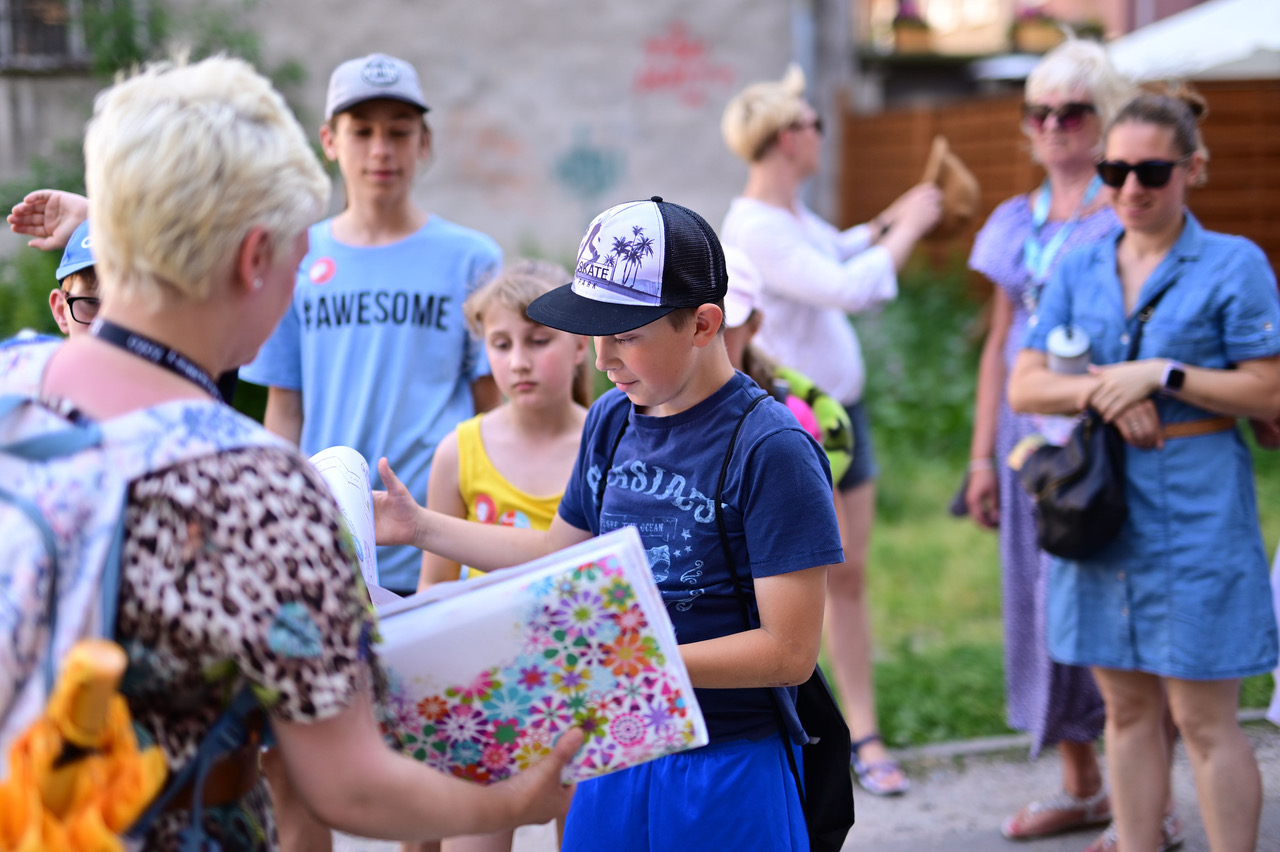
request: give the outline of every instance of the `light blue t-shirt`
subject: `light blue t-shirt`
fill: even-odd
[[[335,240],[330,219],[310,228],[310,249],[299,269],[292,304],[253,362],[240,370],[240,378],[253,383],[301,391],[304,417],[300,447],[307,456],[334,445],[352,446],[368,460],[374,489],[382,487],[375,463],[383,455],[419,502],[425,499],[431,460],[437,445],[458,423],[474,415],[471,383],[489,372],[482,344],[469,335],[461,308],[466,297],[495,272],[501,261],[501,250],[490,237],[433,216],[417,233],[391,245],[357,248]],[[410,547],[377,548],[380,584],[397,590],[416,589],[422,552]]]

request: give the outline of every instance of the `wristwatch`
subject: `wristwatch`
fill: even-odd
[[[1170,360],[1165,369],[1161,383],[1161,388],[1164,393],[1176,393],[1181,390],[1184,384],[1186,375],[1184,365],[1176,361]]]

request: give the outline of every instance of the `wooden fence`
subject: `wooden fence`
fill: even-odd
[[[969,250],[976,230],[1000,201],[1036,186],[1044,174],[1029,158],[1029,144],[1019,129],[1021,95],[1004,95],[934,108],[903,109],[870,116],[849,114],[844,117],[840,189],[840,219],[845,226],[870,219],[913,183],[919,181],[934,135],[941,133],[982,183],[980,214],[967,230],[953,239],[929,247],[937,258]],[[1204,82],[1196,86],[1208,101],[1210,113],[1201,128],[1210,154],[1207,185],[1191,190],[1187,203],[1207,229],[1246,236],[1264,248],[1274,269],[1280,269],[1280,80]]]

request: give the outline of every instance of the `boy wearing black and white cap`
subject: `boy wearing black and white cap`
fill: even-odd
[[[712,228],[694,211],[656,198],[611,207],[593,221],[580,246],[574,280],[530,304],[528,316],[540,324],[594,337],[598,366],[616,385],[590,408],[576,465],[551,528],[545,532],[488,528],[432,513],[416,505],[383,460],[379,465],[389,490],[374,496],[379,541],[409,543],[487,570],[517,564],[622,526],[634,525],[641,532],[712,739],[707,747],[663,758],[581,783],[566,825],[563,850],[599,849],[606,838],[611,852],[700,849],[808,850],[805,824],[769,687],[795,686],[813,674],[820,638],[827,565],[842,560],[827,463],[821,450],[785,407],[768,398],[751,409],[761,390],[730,364],[721,333],[727,278],[722,248]],[[722,513],[732,556],[757,628],[745,631],[716,521]],[[723,487],[717,502],[717,483],[736,428]]]

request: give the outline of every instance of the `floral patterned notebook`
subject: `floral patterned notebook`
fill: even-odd
[[[445,584],[379,608],[382,643],[378,652],[391,677],[385,732],[398,739],[403,750],[443,771],[482,783],[493,783],[515,774],[546,753],[567,727],[579,726],[586,734],[585,744],[564,771],[565,782],[586,779],[707,743],[706,727],[677,648],[674,632],[653,579],[640,538],[633,528],[626,527],[535,561],[472,580]]]

